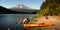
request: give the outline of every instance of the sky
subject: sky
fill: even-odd
[[[10,8],[16,6],[18,4],[22,4],[28,7],[30,7],[36,9],[40,9],[40,7],[44,1],[45,0],[0,0],[0,6],[7,7],[5,8]]]

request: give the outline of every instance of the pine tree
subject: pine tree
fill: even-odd
[[[37,13],[38,16],[42,16],[53,15],[60,15],[60,0],[47,0],[44,2],[43,3],[40,8],[40,9]]]

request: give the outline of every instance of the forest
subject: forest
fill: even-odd
[[[39,11],[37,13],[38,16],[54,16],[52,15],[56,16],[60,16],[60,0],[45,0],[42,4]]]

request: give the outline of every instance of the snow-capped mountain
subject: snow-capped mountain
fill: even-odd
[[[11,8],[12,9],[33,9],[22,4],[17,4],[17,5]]]
[[[30,13],[39,11],[36,9],[34,9],[26,6],[22,4],[19,4],[15,6],[9,9],[11,9],[11,10],[20,12],[24,12],[28,13],[29,12]]]

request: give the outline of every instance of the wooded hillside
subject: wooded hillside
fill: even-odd
[[[40,9],[37,13],[38,16],[50,15],[60,15],[60,0],[45,0],[45,2],[43,2],[40,8]]]

